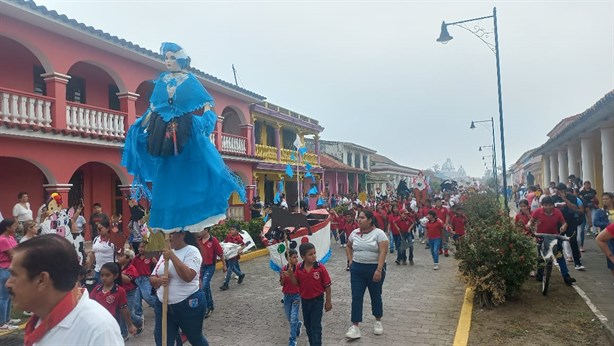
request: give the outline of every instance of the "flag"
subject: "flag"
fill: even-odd
[[[298,149],[298,150],[300,154],[300,155],[304,155],[307,151],[307,148],[306,147],[302,147]]]
[[[306,170],[310,171],[312,168],[312,167],[309,163],[305,163]]]
[[[321,197],[319,197],[316,204],[317,205],[323,206],[325,203],[324,199]]]
[[[292,161],[296,161],[296,159],[294,151],[292,151],[290,157],[290,158]]]
[[[309,195],[316,195],[318,194],[318,190],[316,186],[313,186],[308,192]]]
[[[301,148],[303,145],[303,143],[302,143],[300,138],[298,134],[297,133],[296,138],[293,144],[297,149]]]
[[[269,214],[266,214],[264,217],[263,221],[266,223],[267,222],[269,218]]]
[[[280,194],[279,190],[275,195],[274,199],[274,203],[277,204],[279,204],[281,201]]]
[[[312,176],[311,172],[307,172],[304,176],[305,178],[312,177]]]
[[[315,175],[314,177],[312,174],[311,178],[313,183],[317,182],[316,181]]]
[[[283,180],[281,180],[280,182],[279,180],[278,187],[278,191],[281,193],[284,189],[284,187]]]
[[[291,166],[288,164],[286,167],[285,173],[291,178],[293,177],[294,173]]]

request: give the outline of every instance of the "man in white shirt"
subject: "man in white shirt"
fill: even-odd
[[[12,262],[9,268],[10,276],[6,284],[15,307],[20,310],[31,311],[33,315],[26,325],[24,345],[124,345],[118,323],[106,309],[94,300],[90,300],[87,290],[80,288],[76,285],[79,271],[77,256],[72,245],[65,239],[52,234],[48,234],[33,238],[15,248]]]

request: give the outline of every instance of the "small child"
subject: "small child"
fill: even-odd
[[[101,284],[97,285],[90,294],[90,298],[96,301],[108,310],[121,327],[120,320],[120,312],[121,315],[128,325],[128,332],[133,335],[137,333],[137,328],[132,324],[126,296],[126,291],[119,285],[120,275],[120,266],[114,262],[108,262],[101,267],[100,276]],[[129,338],[128,335],[123,335],[125,341]]]
[[[451,210],[452,210],[450,217],[450,223],[452,227],[453,238],[454,242],[460,240],[465,234],[465,225],[468,220],[467,216],[463,212],[463,208],[459,205],[454,205]],[[530,214],[529,217],[530,220]]]
[[[323,265],[317,262],[316,249],[312,243],[307,242],[300,245],[299,250],[303,262],[296,267],[295,271],[290,270],[286,271],[294,284],[299,286],[303,315],[303,319],[308,337],[310,346],[318,346],[322,345],[322,327],[321,322],[323,313],[323,309],[328,312],[332,309],[331,296],[331,280],[327,270]]]
[[[293,283],[288,272],[289,271],[295,271],[298,263],[298,254],[296,250],[290,249],[286,254],[286,259],[288,260],[288,264],[282,268],[280,279],[280,284],[283,286],[282,291],[284,295],[283,299],[286,316],[290,324],[290,331],[289,346],[297,346],[297,339],[301,333],[302,322],[299,319],[298,313],[299,315],[300,298],[299,287]]]
[[[439,270],[439,253],[442,242],[442,234],[444,230],[444,223],[437,216],[436,212],[433,210],[429,210],[427,214],[428,223],[426,225],[426,231],[429,245],[433,259],[434,263],[434,270]]]
[[[231,276],[233,272],[238,276],[238,284],[242,283],[246,275],[241,271],[239,263],[240,254],[245,247],[245,244],[243,240],[236,227],[231,226],[227,235],[224,242],[228,243],[232,243],[242,245],[238,250],[238,255],[230,259],[226,259],[226,263],[227,269],[225,280],[223,284],[220,288],[220,290],[224,291],[229,289],[229,283]]]

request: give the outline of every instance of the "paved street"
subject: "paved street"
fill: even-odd
[[[455,259],[442,257],[439,271],[433,270],[429,251],[424,249],[424,245],[416,243],[415,266],[396,266],[393,256],[388,258],[388,271],[384,286],[384,335],[376,336],[372,332],[374,319],[370,312],[369,294],[365,294],[364,322],[361,326],[362,338],[350,343],[343,337],[350,324],[350,305],[351,301],[349,275],[345,270],[345,252],[337,244],[333,245],[334,253],[327,266],[333,280],[332,293],[333,310],[325,314],[323,320],[323,345],[330,345],[451,345],[453,340],[464,293],[464,287],[457,278]],[[284,317],[280,287],[275,273],[268,268],[268,256],[255,259],[241,264],[242,268],[247,275],[244,283],[240,286],[233,280],[228,291],[223,292],[218,289],[222,282],[222,271],[217,271],[213,279],[214,297],[217,306],[213,315],[205,321],[204,329],[210,345],[287,345],[288,324]],[[131,338],[126,345],[153,345],[153,310],[146,308],[146,330],[142,336]],[[17,336],[0,339],[0,344],[23,344]],[[307,338],[304,333],[299,339],[299,345],[308,345]]]

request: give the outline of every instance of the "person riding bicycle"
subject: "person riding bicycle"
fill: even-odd
[[[528,225],[529,228],[535,228],[537,233],[556,234],[564,234],[567,229],[567,223],[566,223],[562,213],[558,209],[554,208],[554,202],[552,198],[548,196],[542,200],[542,207],[534,211],[531,215]],[[559,266],[565,284],[572,285],[576,280],[570,276],[564,256],[562,254],[562,241],[558,240],[556,248],[556,260]],[[539,267],[536,276],[537,281],[543,281],[543,267]],[[538,262],[543,262],[542,258],[538,256]],[[539,252],[539,245],[538,247],[538,254]]]

